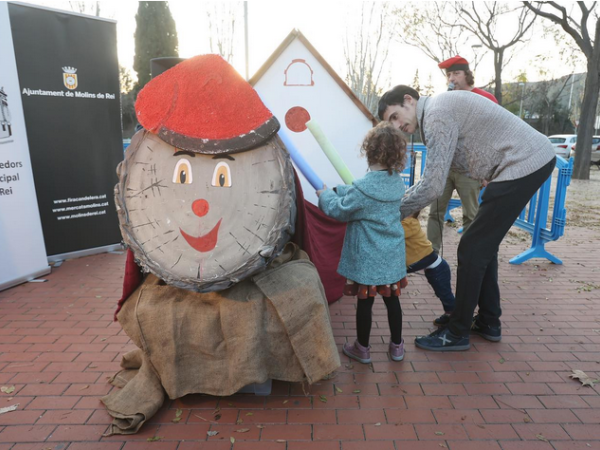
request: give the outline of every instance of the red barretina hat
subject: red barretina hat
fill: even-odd
[[[149,131],[156,134],[164,141],[176,148],[206,154],[221,154],[241,152],[259,146],[274,136],[279,129],[279,122],[265,106],[255,91],[221,56],[209,54],[199,56],[183,61],[150,81],[139,93],[135,107],[138,121]]]
[[[468,60],[458,55],[448,59],[438,64],[438,67],[447,71],[445,72],[450,72],[458,70],[469,70],[469,65]]]

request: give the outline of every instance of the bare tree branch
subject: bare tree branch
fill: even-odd
[[[529,9],[537,15],[546,18],[559,25],[572,37],[586,56],[591,55],[592,51],[591,45],[587,44],[575,29],[570,25],[566,11],[562,6],[557,4],[554,2],[547,2],[547,4],[552,6],[562,12],[562,18],[556,15],[542,10],[541,8],[537,8],[532,5],[531,2],[524,1],[523,4]]]
[[[374,2],[370,4],[364,3],[362,7],[360,19],[357,30],[347,29],[343,48],[346,70],[346,80],[351,89],[372,113],[376,115],[377,106],[382,89],[380,84],[384,66],[388,58],[390,44],[392,37],[392,28],[389,22],[389,4],[385,2]]]
[[[561,27],[574,41],[586,57],[587,63],[587,72],[578,130],[578,140],[574,168],[573,177],[577,179],[589,179],[589,165],[590,161],[592,136],[595,126],[596,112],[600,89],[600,21],[595,10],[597,2],[593,2],[590,8],[582,1],[576,2],[579,7],[580,17],[569,14],[565,7],[555,2],[536,2],[536,7],[530,2],[523,2],[525,6],[536,14],[547,19]],[[592,11],[594,11],[594,35],[593,40],[589,34],[588,23]],[[553,12],[548,12],[549,6]]]
[[[211,53],[218,53],[226,60],[231,63],[233,59],[236,43],[236,22],[242,6],[242,2],[225,2],[221,3],[215,2],[206,3],[206,15],[208,23],[209,33],[209,45]]]

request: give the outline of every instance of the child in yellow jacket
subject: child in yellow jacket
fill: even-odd
[[[435,319],[433,323],[438,326],[443,326],[447,325],[450,319],[450,315],[454,309],[455,299],[451,286],[451,271],[447,262],[440,256],[434,250],[431,243],[427,238],[421,227],[420,223],[418,219],[419,211],[401,221],[405,233],[407,273],[412,273],[423,270],[425,275],[435,294],[441,300],[444,310],[444,314]]]

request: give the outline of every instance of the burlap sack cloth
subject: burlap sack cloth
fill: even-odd
[[[264,382],[269,379],[314,383],[339,367],[340,361],[331,328],[327,303],[317,271],[304,252],[292,243],[287,245],[283,254],[274,261],[267,270],[224,291],[202,294],[168,286],[153,275],[148,275],[143,284],[129,297],[118,314],[118,319],[126,333],[139,348],[124,355],[121,364],[122,370],[110,379],[113,385],[122,387],[101,399],[114,420],[107,434],[134,434],[163,404],[165,393],[172,400],[195,392],[227,397],[249,384]]]

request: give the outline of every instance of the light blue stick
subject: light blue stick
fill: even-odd
[[[300,153],[291,139],[284,127],[281,127],[278,133],[281,139],[289,152],[293,162],[300,171],[313,187],[316,190],[323,190],[324,184],[317,174],[312,169],[304,157]]]

